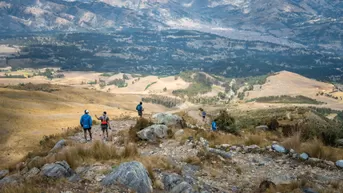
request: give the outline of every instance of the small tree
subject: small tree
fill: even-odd
[[[123,79],[125,80],[129,80],[129,77],[125,74],[123,74]]]
[[[221,130],[237,135],[239,134],[239,132],[237,128],[235,123],[235,119],[231,116],[224,110],[222,110],[221,112],[220,110],[219,116],[214,120],[216,120],[218,129]]]

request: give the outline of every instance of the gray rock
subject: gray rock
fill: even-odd
[[[103,179],[101,183],[106,186],[118,184],[118,183],[134,190],[138,193],[151,193],[153,189],[152,188],[152,184],[147,171],[143,165],[139,162],[134,161],[132,162],[128,162],[122,163],[119,167],[115,168],[112,172]]]
[[[75,183],[80,181],[83,179],[77,174],[73,174],[72,176],[68,178],[68,181],[71,182]]]
[[[327,165],[327,166],[334,167],[335,165],[335,163],[331,161],[324,160],[323,163]]]
[[[28,166],[27,164],[28,168],[40,167],[43,166],[44,162],[45,164],[45,160],[44,158],[39,156],[35,156],[28,164]]]
[[[181,129],[179,130],[174,133],[174,137],[177,138],[182,137],[184,133],[184,131],[185,130]]]
[[[184,181],[182,182],[173,188],[170,192],[171,193],[192,193],[193,191],[193,190],[192,186],[188,183]]]
[[[209,146],[209,142],[205,139],[202,137],[200,137],[199,142],[200,140],[200,145],[202,145],[204,147],[208,147]]]
[[[66,161],[60,161],[50,164],[45,164],[41,170],[41,174],[48,177],[59,178],[65,177],[69,177],[73,175],[74,173],[74,172],[70,167]]]
[[[339,139],[335,141],[336,145],[341,146],[343,146],[343,139]]]
[[[257,130],[264,130],[265,131],[269,130],[269,127],[266,125],[261,125],[254,128]]]
[[[223,157],[224,158],[231,158],[232,156],[232,154],[231,153],[216,149],[212,148],[208,148],[207,150],[211,153],[217,154]]]
[[[0,173],[0,181],[2,179],[9,174],[9,170],[1,170]]]
[[[145,140],[147,140],[151,142],[156,142],[157,138],[164,138],[168,136],[168,132],[169,128],[165,125],[152,125],[138,132],[137,131],[137,136],[142,139]]]
[[[66,145],[66,141],[63,139],[59,141],[55,144],[55,146],[49,151],[51,152],[55,152],[61,149]]]
[[[183,182],[183,178],[179,175],[175,173],[171,173],[173,174],[163,174],[163,178],[162,181],[164,185],[165,190],[169,192],[170,191],[175,187],[182,182]]]
[[[336,162],[336,166],[343,169],[343,160],[339,160]]]
[[[317,192],[309,188],[304,188],[303,191],[303,193],[317,193]]]
[[[293,149],[292,150],[291,148],[289,153],[291,154],[295,154],[297,152]]]
[[[37,168],[35,167],[31,169],[30,168],[29,173],[28,171],[25,175],[25,178],[31,178],[39,174],[40,172],[41,171]]]
[[[168,113],[157,113],[152,116],[153,122],[157,124],[163,124],[169,126],[182,126],[182,122],[183,122],[182,118],[177,115],[172,114]]]
[[[308,160],[309,159],[309,155],[307,153],[304,153],[300,154],[299,158],[302,160]]]
[[[311,163],[318,163],[322,161],[321,159],[315,158],[310,158],[307,160]]]
[[[245,152],[250,152],[260,150],[260,147],[257,145],[251,145],[249,146],[245,146],[244,149]]]
[[[8,176],[4,177],[4,178],[0,180],[0,187],[4,185],[13,184],[17,184],[19,181],[19,177],[17,176]]]
[[[277,144],[273,144],[272,146],[273,147],[271,148],[277,152],[281,153],[285,153],[288,151],[282,146]]]

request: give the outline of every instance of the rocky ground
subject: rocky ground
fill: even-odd
[[[31,182],[39,176],[44,178],[37,182],[36,186],[54,192],[74,193],[79,192],[136,192],[140,193],[153,192],[170,192],[175,193],[198,192],[204,193],[209,192],[266,192],[264,188],[259,188],[260,182],[267,181],[276,185],[277,190],[270,192],[302,192],[306,193],[323,192],[342,192],[343,170],[335,163],[312,158],[299,159],[299,154],[293,151],[285,152],[276,145],[264,147],[260,147],[256,145],[247,146],[241,145],[229,145],[230,141],[226,144],[210,147],[208,141],[202,137],[196,138],[190,137],[186,129],[177,128],[178,120],[168,119],[168,121],[163,121],[163,125],[153,126],[144,130],[140,136],[146,137],[147,141],[137,141],[138,155],[127,159],[121,159],[115,162],[100,160],[85,161],[80,165],[72,169],[67,160],[48,163],[40,167],[28,167],[33,160],[40,160],[39,156],[26,162],[24,167],[16,171],[0,171],[0,187],[3,192],[17,192],[8,184],[17,184]],[[110,137],[104,141],[99,125],[93,128],[93,141],[88,142],[83,139],[83,133],[80,132],[56,144],[52,151],[44,159],[60,151],[67,151],[71,142],[75,145],[91,146],[99,142],[122,149],[124,148],[123,135],[137,121],[127,120],[111,121]],[[173,136],[165,129],[173,128]],[[52,186],[47,178],[55,180]],[[98,150],[102,152],[101,145]],[[286,189],[292,186],[292,190]],[[152,167],[148,168],[150,163]]]

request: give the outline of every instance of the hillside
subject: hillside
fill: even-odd
[[[92,90],[73,87],[46,85],[28,85],[23,87],[17,86],[13,88],[0,88],[0,100],[1,106],[0,111],[1,133],[1,146],[0,150],[5,156],[1,156],[1,165],[7,164],[15,160],[16,161],[29,152],[35,150],[43,136],[64,132],[66,128],[78,126],[80,117],[85,109],[89,109],[90,113],[94,117],[95,113],[99,116],[106,110],[111,118],[131,117],[136,116],[135,107],[140,100],[139,96],[132,95],[126,96],[121,94],[120,96]],[[164,111],[167,109],[162,106],[150,104],[146,104],[146,113]]]

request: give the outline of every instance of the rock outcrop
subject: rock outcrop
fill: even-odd
[[[123,185],[137,192],[138,193],[150,193],[153,191],[152,186],[152,184],[147,171],[143,165],[143,164],[139,162],[133,161],[134,162],[129,162],[123,163],[118,167],[116,168],[108,175],[102,180],[102,184],[106,186],[114,185],[119,184]]]
[[[168,113],[157,113],[152,116],[153,120],[154,123],[159,124],[163,124],[168,126],[183,127],[183,122],[182,118],[177,115],[172,114]]]
[[[61,149],[66,145],[66,141],[63,139],[59,141],[55,144],[55,146],[49,151],[51,152],[55,152]]]
[[[166,138],[168,135],[169,128],[165,125],[152,125],[138,132],[137,131],[137,135],[140,139],[147,140],[151,142],[156,142],[159,137],[159,139]]]
[[[41,174],[47,177],[57,178],[68,177],[72,176],[74,173],[74,172],[70,167],[66,161],[60,161],[53,163],[49,164],[45,164],[41,170]]]

